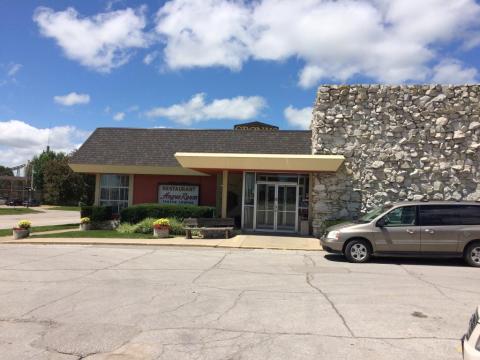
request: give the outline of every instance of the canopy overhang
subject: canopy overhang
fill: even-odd
[[[205,170],[241,170],[303,172],[336,172],[345,159],[343,155],[303,155],[281,154],[268,154],[204,153],[176,152],[175,157],[182,167],[190,169]]]

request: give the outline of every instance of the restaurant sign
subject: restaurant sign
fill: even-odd
[[[159,184],[158,201],[161,204],[175,204],[198,205],[199,201],[199,185],[190,185],[168,184]]]

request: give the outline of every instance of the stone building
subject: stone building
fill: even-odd
[[[333,85],[319,87],[313,112],[312,126],[312,154],[344,155],[345,161],[336,173],[319,172],[313,176],[312,197],[312,220],[313,232],[318,235],[322,230],[326,220],[345,219],[353,218],[371,207],[389,202],[411,199],[460,200],[480,200],[480,85],[464,86],[419,85],[397,86],[369,85]]]

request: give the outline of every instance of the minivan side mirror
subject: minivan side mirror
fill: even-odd
[[[376,226],[381,228],[385,226],[386,224],[385,218],[383,217],[377,221]]]

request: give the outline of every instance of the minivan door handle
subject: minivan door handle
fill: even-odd
[[[425,229],[425,233],[426,232],[430,234],[434,234],[434,230],[430,229]]]
[[[414,234],[415,231],[411,229],[407,229],[406,232],[410,234]]]

